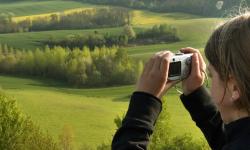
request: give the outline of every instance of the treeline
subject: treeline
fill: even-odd
[[[225,11],[228,11],[237,6],[240,6],[242,2],[241,0],[228,0],[226,1],[212,0],[164,0],[77,0],[79,1],[97,4],[108,4],[127,7],[141,9],[146,9],[159,12],[181,12],[194,14],[206,16],[220,16],[227,15]],[[246,6],[250,4],[250,0],[243,0],[246,2]]]
[[[221,0],[177,0],[179,1],[173,0],[75,0],[78,1],[96,4],[106,4],[118,6],[122,6],[131,8],[142,9],[147,9],[152,11],[161,12],[181,12],[194,14],[198,15],[209,16],[224,16],[228,15],[227,11],[230,11],[235,8],[241,6],[242,6],[243,1],[246,6],[245,7],[250,5],[250,0],[243,0],[245,1],[237,0],[229,0],[225,1]],[[11,2],[24,1],[32,1],[30,0],[0,0],[0,2],[6,2],[13,1]]]
[[[87,35],[71,35],[61,40],[56,39],[52,37],[48,40],[43,42],[43,44],[47,45],[51,48],[55,47],[56,46],[66,47],[72,49],[76,47],[82,48],[86,46],[90,48],[90,50],[92,50],[96,47],[100,48],[105,46],[106,47],[118,46],[137,45],[142,45],[162,43],[175,42],[180,40],[180,39],[177,34],[177,29],[174,27],[169,25],[163,24],[161,25],[156,25],[149,29],[144,30],[137,33],[134,30],[132,26],[126,25],[123,30],[120,34],[113,34],[105,33],[103,34],[96,31],[94,31],[94,33]]]
[[[120,26],[124,26],[125,24],[129,24],[131,18],[128,10],[124,8],[100,8],[94,9],[88,9],[68,14],[53,14],[49,16],[39,17],[32,19],[28,18],[22,21],[17,22],[13,21],[13,13],[4,13],[0,14],[0,33],[22,32],[37,31],[53,30],[70,29],[79,29],[98,28],[115,27]]]
[[[66,82],[76,87],[100,87],[118,85],[125,85],[132,84],[136,82],[138,76],[142,70],[143,66],[142,62],[136,62],[130,59],[127,54],[125,50],[116,47],[108,48],[95,48],[94,51],[90,51],[90,49],[85,47],[81,51],[78,47],[72,50],[66,49],[68,48],[56,47],[51,49],[47,47],[43,50],[38,49],[34,51],[28,51],[14,50],[5,45],[6,46],[0,46],[0,73],[17,75],[34,76],[50,78]]]
[[[136,35],[136,39],[133,41],[131,42],[134,42],[138,44],[155,44],[160,43],[175,42],[180,41],[180,39],[177,34],[177,29],[174,27],[170,25],[164,24],[160,24],[162,25],[155,25],[151,28],[144,31],[140,32]]]
[[[96,32],[92,33],[94,34],[84,35],[71,35],[61,40],[56,39],[52,37],[48,40],[46,41],[42,41],[43,45],[47,45],[51,48],[55,47],[56,46],[60,46],[62,47],[71,49],[71,50],[77,47],[78,47],[81,49],[86,46],[90,48],[90,50],[93,50],[97,47],[101,48],[102,47],[125,46],[128,44],[128,37],[125,35],[115,35],[109,34],[107,33],[103,34]]]

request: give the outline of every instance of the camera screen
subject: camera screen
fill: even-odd
[[[174,62],[170,63],[169,74],[168,76],[170,77],[179,76],[181,75],[181,62],[180,61],[178,62]]]

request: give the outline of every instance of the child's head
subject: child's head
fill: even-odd
[[[211,94],[219,106],[221,104],[225,106],[231,105],[236,107],[234,108],[242,109],[250,113],[250,14],[245,14],[236,17],[228,21],[222,25],[217,28],[209,39],[205,48],[205,54],[210,64],[210,68],[216,72],[215,77],[212,77],[212,81]]]

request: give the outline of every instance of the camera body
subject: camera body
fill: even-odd
[[[168,79],[172,81],[178,80],[182,80],[188,77],[191,71],[192,54],[176,53],[171,59],[171,60],[169,68]]]

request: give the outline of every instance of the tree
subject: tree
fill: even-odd
[[[136,38],[136,34],[134,30],[133,31],[133,27],[129,25],[125,25],[123,29],[123,34],[127,36],[129,40],[132,40]]]
[[[59,47],[55,47],[51,49],[46,45],[45,50],[36,49],[35,51],[24,51],[7,49],[5,54],[0,55],[0,72],[9,74],[35,76],[42,77],[46,77],[62,81],[67,81],[71,85],[78,87],[97,86],[101,86],[118,85],[134,83],[138,75],[140,69],[139,64],[129,59],[128,55],[126,51],[117,47],[106,48],[106,47],[99,48],[97,47],[91,52],[89,48],[85,47],[83,49],[75,48],[72,50],[65,48]]]
[[[33,75],[34,71],[35,64],[34,55],[32,51],[27,51],[24,55],[23,66],[24,64],[24,68],[25,70],[23,71],[26,71],[28,75]]]
[[[44,54],[40,49],[36,49],[34,53],[34,59],[36,68],[35,66],[34,70],[35,68],[35,73],[36,75],[45,76],[46,71],[45,73],[45,71],[47,66],[48,66],[46,58]]]
[[[3,150],[55,150],[59,150],[59,147],[49,135],[42,132],[38,126],[37,126],[27,117],[18,109],[16,101],[6,96],[2,93],[0,93],[0,127],[0,149]]]
[[[73,85],[77,85],[78,84],[77,81],[76,77],[77,67],[77,59],[73,58],[69,60],[66,62],[66,75],[68,82],[69,83]]]

